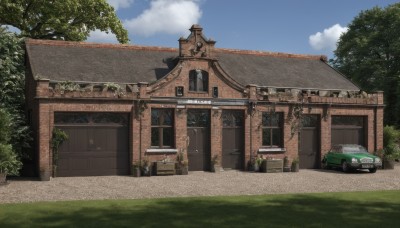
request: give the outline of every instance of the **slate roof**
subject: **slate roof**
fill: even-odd
[[[175,48],[149,47],[131,45],[109,44],[101,44],[81,42],[72,42],[26,39],[26,49],[33,76],[38,76],[56,81],[77,81],[131,83],[136,82],[154,82],[167,74],[177,64],[179,51]],[[359,88],[324,62],[320,60],[320,56],[295,55],[276,53],[222,49],[216,49],[217,59],[224,71],[244,86],[250,84],[256,84],[260,86],[344,90],[359,90]]]

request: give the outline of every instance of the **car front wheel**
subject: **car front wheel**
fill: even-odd
[[[378,168],[372,168],[368,170],[370,171],[368,172],[372,173],[376,173],[377,169]]]
[[[342,164],[342,168],[343,172],[347,173],[348,171],[349,173],[349,167],[347,162],[345,161],[343,161]]]

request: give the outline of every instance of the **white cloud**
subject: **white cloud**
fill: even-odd
[[[107,1],[110,5],[114,7],[115,11],[116,11],[121,8],[128,8],[133,4],[134,0],[107,0]]]
[[[343,27],[339,24],[336,24],[326,29],[321,33],[322,32],[316,32],[318,33],[309,36],[309,43],[313,49],[318,50],[323,50],[323,49],[332,51],[336,49],[337,42],[341,34],[347,32],[348,28],[347,27]]]
[[[142,14],[135,18],[124,21],[124,24],[131,34],[146,36],[150,36],[159,33],[186,35],[188,34],[188,30],[192,24],[197,24],[202,14],[197,0],[152,0],[150,4],[150,8],[142,12]]]
[[[91,42],[108,43],[118,43],[118,41],[115,35],[116,34],[114,34],[110,32],[108,34],[105,32],[99,31],[101,30],[96,29],[95,31],[91,31],[89,36],[87,40],[87,41]]]

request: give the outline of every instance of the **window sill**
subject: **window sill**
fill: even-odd
[[[286,148],[259,148],[258,151],[258,153],[284,153],[286,152]]]
[[[188,91],[188,93],[199,94],[208,94],[208,91]]]
[[[146,153],[164,154],[168,154],[166,153],[170,154],[177,153],[178,151],[178,149],[175,149],[166,148],[162,149],[148,149],[147,148]]]

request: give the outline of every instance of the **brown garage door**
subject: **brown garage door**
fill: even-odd
[[[128,119],[128,114],[114,113],[55,113],[55,127],[62,129],[68,134],[69,139],[63,143],[59,150],[59,154],[57,164],[57,176],[90,176],[113,175],[129,175]]]
[[[332,116],[332,126],[331,143],[332,145],[339,144],[357,144],[365,146],[365,138],[364,117],[360,116]]]

